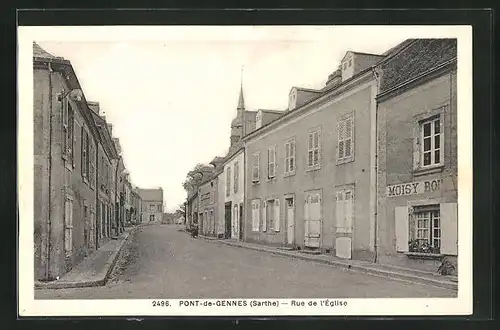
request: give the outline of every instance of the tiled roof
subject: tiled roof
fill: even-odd
[[[51,54],[46,51],[35,42],[33,42],[33,57],[48,58],[57,58],[61,59],[61,57],[57,57]]]
[[[139,189],[138,192],[142,199],[142,200],[147,201],[163,201],[163,191],[160,189]]]
[[[380,65],[382,72],[382,76],[380,88],[381,93],[397,86],[415,77],[452,59],[456,59],[457,53],[457,44],[456,39],[417,39],[417,40],[392,58]]]

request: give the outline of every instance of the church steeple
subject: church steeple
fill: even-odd
[[[240,92],[239,96],[238,105],[237,109],[240,110],[244,110],[245,108],[244,102],[243,89],[243,82],[242,84],[243,78],[243,66],[241,70],[242,71],[241,76],[240,88]]]

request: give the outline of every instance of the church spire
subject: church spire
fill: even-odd
[[[237,109],[240,110],[244,110],[245,108],[244,102],[243,89],[243,67],[242,65],[241,72],[240,90],[240,93],[239,98],[238,105]]]

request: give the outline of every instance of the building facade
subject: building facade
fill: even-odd
[[[98,247],[96,238],[98,234],[96,224],[97,211],[96,192],[98,188],[97,172],[97,150],[99,142],[99,135],[76,75],[69,61],[53,56],[34,43],[33,47],[34,101],[34,208],[35,280],[53,280],[70,270],[76,264]]]
[[[141,198],[142,206],[142,223],[155,222],[161,222],[163,217],[163,191],[161,187],[157,189],[139,189],[139,194]]]
[[[218,207],[217,209],[218,201],[218,183],[217,176],[215,175],[208,178],[202,183],[198,189],[198,208],[199,230],[199,234],[202,235],[217,237],[219,229],[218,226]]]
[[[379,139],[378,156],[379,160],[378,183],[379,202],[378,207],[378,245],[380,262],[420,268],[420,269],[435,272],[444,256],[456,265],[458,252],[457,183],[457,120],[456,39],[433,39],[419,40],[403,52],[384,65],[385,78],[381,81],[381,92],[378,98],[378,135]]]

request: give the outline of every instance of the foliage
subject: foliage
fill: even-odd
[[[416,239],[414,239],[409,241],[409,250],[410,252],[429,253],[434,254],[438,254],[440,253],[440,249],[438,247],[434,247],[430,245],[427,241]]]
[[[451,275],[455,274],[455,267],[452,262],[449,261],[448,258],[444,257],[441,261],[441,263],[439,267],[438,268],[438,272],[439,274],[444,276]]]
[[[188,172],[186,176],[186,180],[182,184],[184,189],[188,192],[197,189],[201,182],[210,175],[213,174],[214,168],[213,166],[201,164],[197,164],[192,170]]]

